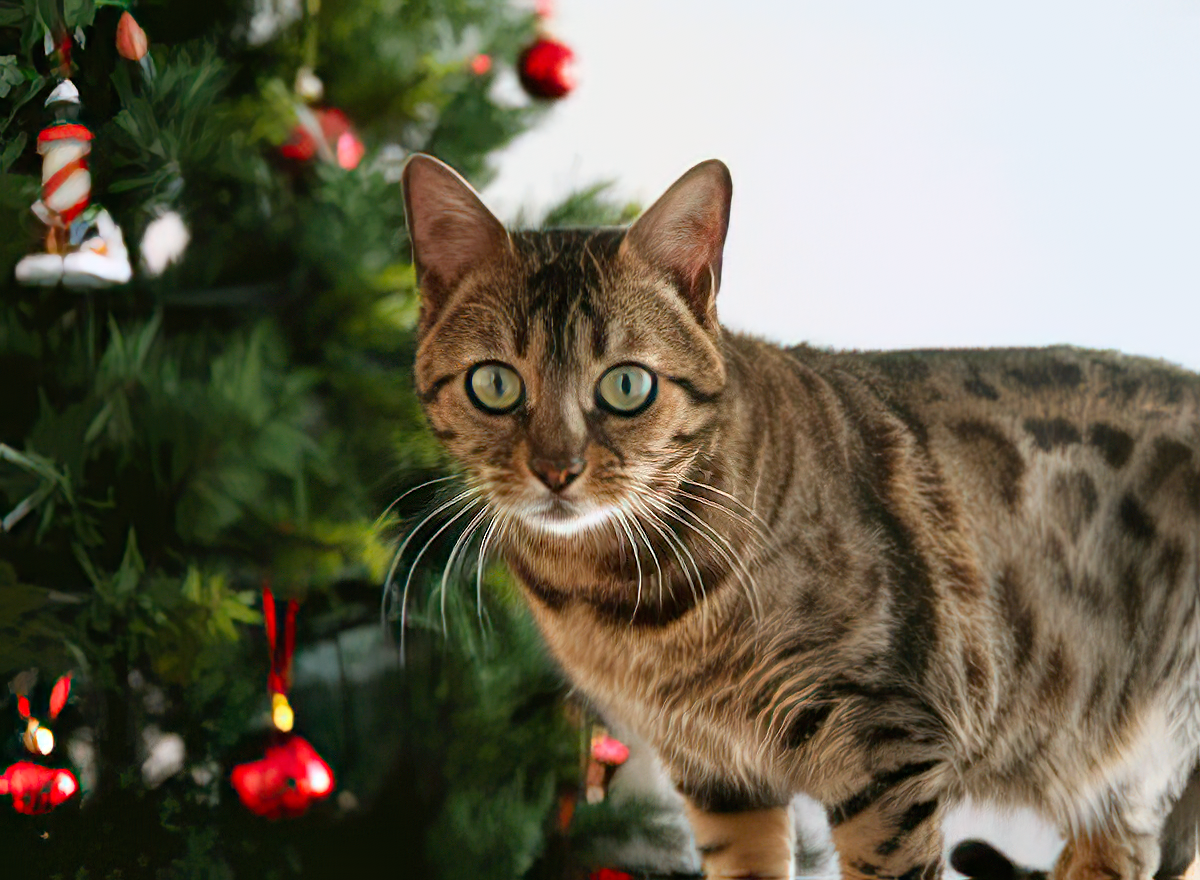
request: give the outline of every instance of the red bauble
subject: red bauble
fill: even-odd
[[[543,35],[523,51],[518,60],[518,72],[522,86],[533,97],[543,99],[559,99],[571,92],[577,84],[574,52],[565,44]]]
[[[600,732],[593,734],[591,745],[591,756],[595,761],[605,764],[616,766],[623,764],[629,758],[629,748],[622,743],[606,733]]]
[[[307,741],[297,735],[290,735],[277,744],[268,746],[264,759],[236,766],[231,775],[231,782],[245,806],[256,814],[271,819],[297,816],[305,812],[313,801],[325,798],[334,790],[334,778],[331,769]]]
[[[334,162],[344,169],[351,170],[358,166],[365,153],[365,148],[349,120],[343,112],[335,108],[305,108],[300,111],[300,121],[292,131],[288,141],[280,147],[281,154],[287,158],[304,162],[309,161],[319,154],[328,161]]]
[[[10,765],[0,777],[0,795],[12,794],[14,810],[29,816],[44,813],[57,807],[72,797],[78,789],[78,782],[70,770],[51,768],[25,761]]]

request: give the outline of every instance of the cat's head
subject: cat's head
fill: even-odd
[[[714,427],[725,378],[715,306],[730,205],[731,181],[727,168],[715,159],[693,167],[629,228],[507,232],[465,181],[440,161],[419,154],[408,162],[403,177],[408,223],[421,298],[415,382],[431,426],[504,522],[528,540],[558,543],[584,535],[617,537],[623,514],[635,516],[653,497],[675,490]]]

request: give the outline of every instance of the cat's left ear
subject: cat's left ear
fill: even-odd
[[[407,221],[421,301],[420,327],[422,331],[430,327],[461,281],[472,271],[491,262],[510,250],[510,240],[504,227],[484,205],[472,187],[449,166],[428,155],[415,154],[407,162],[401,176]]]
[[[713,159],[700,163],[684,174],[648,209],[630,227],[621,245],[621,256],[632,252],[672,277],[688,305],[701,324],[710,329],[717,328],[715,300],[720,283],[723,249],[728,227],[733,183],[728,169],[721,161]]]

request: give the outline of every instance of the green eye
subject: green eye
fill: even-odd
[[[596,399],[599,406],[608,411],[618,415],[629,416],[638,414],[653,402],[656,391],[656,376],[645,368],[635,364],[625,364],[614,367],[605,373],[598,382],[596,390]]]
[[[496,362],[485,362],[472,367],[466,378],[466,387],[467,393],[473,404],[483,411],[494,414],[503,414],[511,411],[519,405],[523,398],[523,385],[520,375],[508,365]]]

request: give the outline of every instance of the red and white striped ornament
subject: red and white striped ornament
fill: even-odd
[[[57,216],[63,226],[69,225],[89,204],[91,192],[91,177],[87,165],[87,157],[91,150],[92,134],[84,125],[70,123],[53,125],[42,130],[38,137],[38,153],[43,156],[42,177],[42,204]]]

